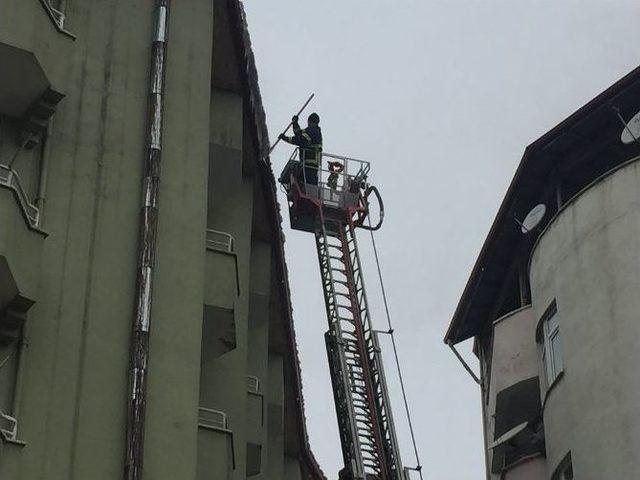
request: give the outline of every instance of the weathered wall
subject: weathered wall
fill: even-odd
[[[243,98],[239,95],[213,88],[211,98],[210,147],[209,151],[208,228],[231,234],[235,240],[235,251],[237,255],[240,287],[240,295],[233,299],[236,348],[214,360],[202,374],[200,404],[224,412],[228,417],[229,429],[233,431],[234,450],[236,457],[235,478],[245,478],[246,432],[245,420],[247,408],[246,378],[247,366],[247,351],[251,242],[252,196],[252,180],[243,178],[241,173],[243,128],[242,119]],[[231,287],[235,288],[235,277],[221,277],[212,260],[208,260],[205,275],[205,290],[204,303],[210,305],[220,305],[220,291],[230,291]],[[218,256],[223,254],[215,252],[207,252],[207,256]]]
[[[38,0],[0,0],[0,40],[34,53],[54,88],[66,95],[51,120],[48,146],[23,153],[16,166],[33,196],[37,191],[43,154],[49,165],[42,227],[48,235],[28,228],[11,190],[0,187],[0,310],[9,270],[21,293],[34,300],[24,333],[27,346],[19,370],[22,385],[16,410],[22,444],[0,441],[0,479],[119,479],[123,468],[130,333],[135,280],[142,166],[148,94],[148,68],[156,2],[90,1],[68,0],[67,24],[77,40],[57,31]],[[260,178],[252,176],[257,160],[244,83],[238,80],[242,68],[229,21],[227,0],[172,2],[169,32],[159,218],[151,334],[144,472],[147,479],[246,479],[247,453],[260,446],[258,477],[280,479],[286,470],[295,479],[301,470],[299,459],[283,457],[284,352],[269,352],[270,325],[283,319],[274,317],[272,285],[280,285],[272,266],[273,246],[264,226],[276,227],[266,213]],[[0,164],[6,164],[17,147],[12,124],[0,122]],[[206,246],[207,228],[231,234],[235,239],[232,253]],[[199,406],[225,412],[228,429],[206,426],[199,416]],[[222,88],[215,84],[213,50],[219,41],[217,61],[226,71],[218,77],[235,80]],[[1,386],[8,381],[0,374],[0,408],[15,395]],[[260,378],[260,392],[247,392],[247,374]],[[262,226],[259,236],[253,231],[254,223]]]
[[[636,477],[640,467],[640,412],[638,408],[640,396],[640,378],[636,369],[640,361],[640,323],[637,318],[640,307],[640,255],[640,165],[636,161],[595,184],[563,209],[542,235],[532,255],[530,274],[535,318],[539,319],[552,301],[556,299],[563,351],[564,375],[546,396],[544,414],[549,471],[553,472],[564,456],[570,451],[576,478],[592,480]]]
[[[494,322],[494,341],[491,371],[491,398],[495,400],[495,396],[498,392],[519,382],[537,375],[539,362],[535,339],[536,322],[530,307],[525,307],[500,318]]]
[[[4,2],[2,8],[3,40],[34,52],[55,88],[67,95],[52,119],[47,200],[43,226],[49,234],[42,246],[42,269],[31,279],[38,284],[27,326],[28,349],[24,365],[24,389],[20,406],[19,437],[27,446],[7,445],[0,456],[1,478],[118,478],[122,470],[128,353],[137,241],[137,229],[148,86],[147,81],[154,5],[125,2],[69,2],[68,18],[78,38],[75,42],[55,30],[39,2]],[[156,287],[153,315],[145,471],[156,478],[191,478],[195,471],[197,393],[192,386],[198,381],[204,239],[209,107],[202,99],[209,95],[210,63],[196,60],[211,57],[211,5],[206,0],[173,5],[171,21],[159,228]],[[16,239],[17,251],[26,252],[27,243]],[[20,259],[10,250],[12,264]],[[162,453],[171,450],[171,459]]]

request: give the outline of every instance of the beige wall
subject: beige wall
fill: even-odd
[[[486,410],[485,427],[487,440],[489,445],[495,440],[494,432],[496,408],[496,398],[499,392],[524,380],[537,376],[540,362],[535,339],[535,332],[536,324],[531,307],[527,306],[505,315],[494,322],[494,340],[491,361],[491,370],[489,396],[489,402]],[[546,463],[543,457],[538,457],[509,470],[506,478],[533,480],[544,480],[546,476]],[[492,479],[500,479],[500,474],[492,474]],[[490,451],[488,458],[490,465],[492,458],[492,452]]]
[[[563,209],[542,235],[532,255],[530,274],[534,315],[538,320],[552,301],[556,299],[563,349],[564,375],[548,394],[544,411],[547,452],[550,472],[554,471],[560,461],[570,450],[576,478],[589,480],[636,478],[640,469],[640,377],[637,372],[640,361],[640,246],[640,165],[636,161],[593,185]]]
[[[521,381],[538,375],[539,358],[535,341],[535,334],[536,322],[530,307],[525,307],[500,318],[494,322],[494,341],[491,371],[491,398],[495,401],[496,393]]]

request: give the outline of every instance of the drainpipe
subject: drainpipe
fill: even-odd
[[[163,109],[163,92],[166,64],[167,38],[170,0],[157,0],[156,25],[151,51],[149,107],[146,124],[147,136],[147,148],[144,160],[142,188],[143,192],[139,224],[140,235],[139,240],[136,285],[136,293],[131,336],[129,382],[127,404],[127,415],[126,447],[123,480],[142,480],[147,384],[147,369],[149,354],[149,335],[151,319],[152,295],[152,280],[155,262],[158,210],[158,198],[161,156],[161,140]]]

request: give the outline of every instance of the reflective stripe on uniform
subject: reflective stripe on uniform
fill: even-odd
[[[322,149],[322,144],[315,144],[310,146],[311,147],[306,149],[305,156],[310,153],[314,156],[310,158],[305,158],[305,163],[306,165],[318,168],[320,161]]]

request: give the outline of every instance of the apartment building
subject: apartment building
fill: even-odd
[[[636,368],[640,361],[640,188],[640,148],[638,131],[640,104],[640,69],[635,70],[527,147],[470,276],[444,340],[451,346],[472,338],[479,363],[487,468],[486,479],[550,480],[610,480],[637,477],[640,466],[640,377]]]
[[[269,144],[253,55],[242,4],[237,0],[148,1],[0,0],[0,479],[44,480],[141,478],[152,479],[324,479],[309,449],[276,188],[267,153]]]

